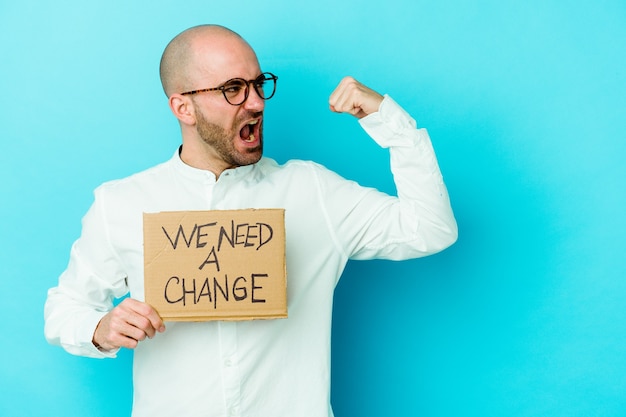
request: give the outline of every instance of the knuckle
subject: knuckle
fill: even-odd
[[[125,321],[121,320],[112,320],[109,326],[108,333],[109,337],[114,337],[114,335],[118,334],[123,330],[125,323]]]
[[[137,306],[137,312],[143,316],[147,316],[151,313],[152,309],[148,304],[142,303]]]
[[[151,324],[149,320],[145,317],[142,316],[138,318],[137,323],[137,327],[140,329],[145,331],[145,330],[150,328]]]

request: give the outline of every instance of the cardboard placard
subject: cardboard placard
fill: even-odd
[[[287,317],[284,209],[246,209],[242,210],[187,211],[144,213],[144,269],[145,301],[156,309],[164,320],[173,321],[242,320]]]

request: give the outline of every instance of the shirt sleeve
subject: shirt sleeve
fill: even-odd
[[[329,172],[319,175],[319,180],[325,208],[336,243],[349,259],[383,259],[400,260],[421,257],[438,252],[452,245],[457,240],[457,227],[444,181],[427,131],[416,127],[416,123],[390,96],[385,96],[378,111],[359,120],[361,126],[379,145],[390,149],[390,164],[398,196],[391,196],[370,188],[364,188],[354,182],[341,179]]]
[[[94,330],[102,317],[113,308],[113,300],[127,294],[126,276],[121,267],[121,263],[109,242],[105,212],[102,203],[101,190],[97,188],[95,201],[83,219],[81,236],[72,246],[68,267],[59,278],[58,286],[50,289],[44,308],[45,336],[49,343],[62,346],[65,350],[72,354],[97,358],[114,357],[117,351],[104,352],[96,348],[92,342]]]

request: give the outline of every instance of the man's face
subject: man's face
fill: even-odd
[[[263,147],[263,115],[265,103],[253,86],[249,85],[247,99],[238,105],[232,105],[226,99],[222,91],[211,91],[191,96],[194,110],[196,136],[202,143],[211,159],[210,164],[219,170],[256,163],[262,157]],[[256,79],[262,73],[256,56],[250,47],[238,39],[226,38],[219,44],[207,43],[205,49],[199,48],[191,71],[193,82],[189,85],[190,89],[199,88],[212,88],[220,86],[235,78],[246,80]]]

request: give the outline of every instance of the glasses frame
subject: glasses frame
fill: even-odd
[[[180,93],[182,95],[192,95],[200,93],[215,91],[221,91],[226,101],[231,105],[238,106],[246,102],[250,92],[250,85],[251,83],[258,96],[264,100],[268,100],[272,98],[276,91],[276,84],[278,77],[272,73],[268,72],[264,72],[256,78],[251,80],[247,80],[240,78],[233,78],[223,83],[218,87],[194,90]],[[229,100],[225,91],[228,85],[234,81],[238,81],[242,82],[246,85],[243,100],[239,103],[234,103]],[[272,92],[269,96],[265,96],[259,90],[258,83],[262,81],[268,81],[270,80],[274,81],[274,87]]]

